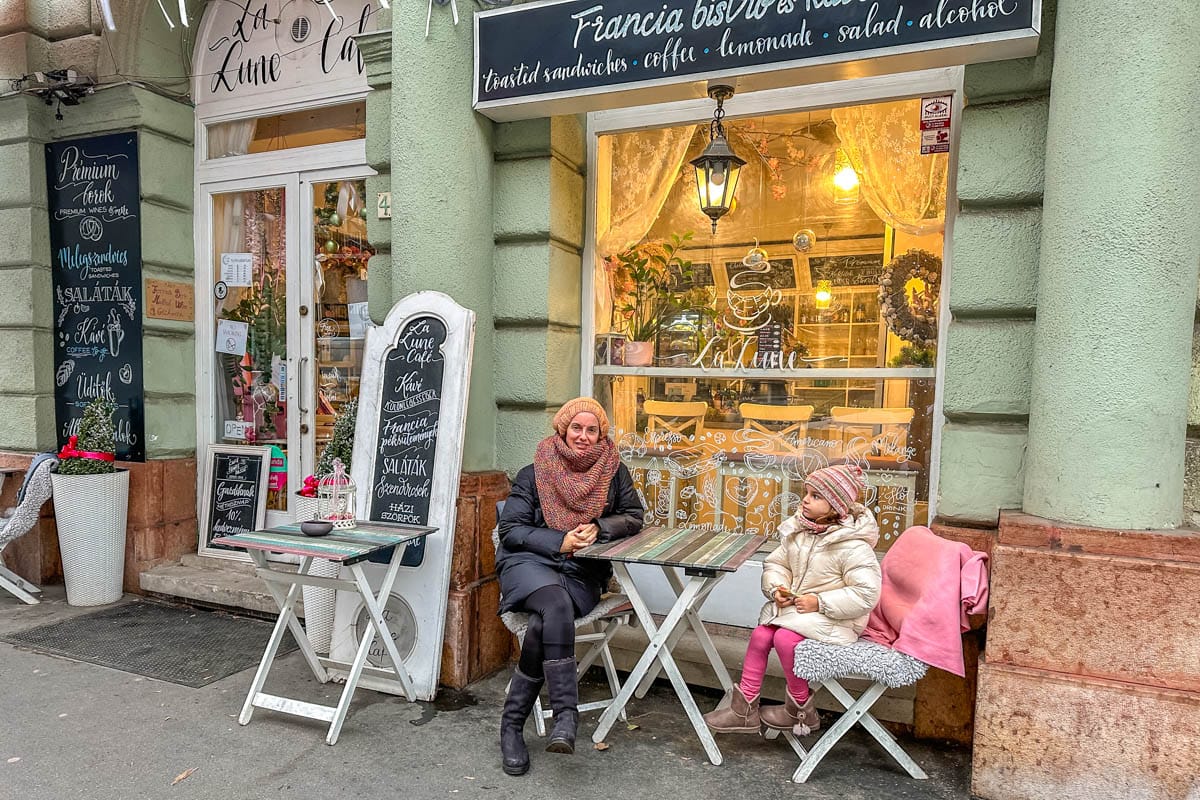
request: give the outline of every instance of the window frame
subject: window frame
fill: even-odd
[[[581,295],[580,395],[592,396],[597,375],[633,375],[653,377],[704,377],[834,379],[875,378],[931,378],[935,379],[932,436],[928,489],[928,517],[932,522],[937,512],[941,440],[944,426],[943,401],[947,331],[950,320],[949,291],[952,270],[952,241],[956,210],[956,183],[962,115],[964,67],[954,67],[776,89],[737,95],[725,103],[726,119],[733,119],[950,94],[952,98],[952,125],[948,168],[942,279],[939,300],[938,344],[935,368],[818,368],[798,370],[727,368],[630,367],[594,365],[594,344],[596,333],[594,284],[596,264],[597,139],[603,135],[710,121],[713,105],[709,98],[587,113],[585,133],[587,155],[585,225]]]

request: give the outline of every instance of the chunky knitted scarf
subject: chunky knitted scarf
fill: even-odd
[[[561,436],[553,433],[537,445],[534,458],[535,480],[543,515],[549,527],[557,530],[568,531],[598,518],[606,506],[610,484],[620,464],[619,457],[611,438],[601,436],[597,444],[584,453],[578,454],[571,450]]]

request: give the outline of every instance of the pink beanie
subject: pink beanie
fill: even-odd
[[[805,485],[811,486],[816,493],[828,502],[841,518],[848,516],[851,506],[858,502],[865,484],[862,469],[854,464],[825,467],[810,473],[805,480]]]
[[[609,429],[609,420],[602,406],[594,398],[584,397],[579,397],[565,403],[555,415],[553,421],[553,427],[560,436],[564,436],[572,420],[577,414],[585,412],[594,414],[598,420],[600,437],[606,437]]]

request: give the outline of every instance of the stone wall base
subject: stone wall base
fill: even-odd
[[[130,471],[129,501],[125,558],[124,587],[126,592],[140,593],[139,576],[142,571],[163,563],[177,562],[183,554],[196,552],[197,543],[196,496],[196,462],[194,458],[156,459],[141,463],[120,464]],[[43,507],[37,526],[26,535],[9,545],[4,554],[5,561],[13,571],[38,584],[61,582],[62,574],[52,500]],[[18,453],[0,453],[0,468],[28,469],[32,455]],[[5,484],[0,501],[0,509],[14,506],[22,476],[15,475]]]
[[[457,507],[457,516],[440,679],[440,685],[460,689],[508,664],[514,639],[498,618],[499,586],[495,573],[495,549],[491,538],[496,522],[496,503],[509,495],[509,481],[503,471],[462,473]]]
[[[1117,800],[1189,800],[1200,796],[1200,620],[1193,611],[1200,588],[1200,533],[1185,531],[1129,531],[1096,529],[1061,524],[1023,514],[1002,513],[991,568],[992,600],[985,664],[980,667],[973,765],[973,793],[988,800]]]

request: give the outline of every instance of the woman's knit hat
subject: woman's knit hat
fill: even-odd
[[[565,403],[553,417],[553,427],[560,436],[564,436],[573,418],[580,413],[588,412],[595,415],[598,421],[600,437],[604,438],[608,435],[609,427],[609,420],[602,406],[594,399],[587,397],[579,397]]]
[[[815,493],[827,501],[840,518],[848,516],[851,506],[858,502],[865,484],[862,468],[849,464],[826,467],[810,473],[804,481],[806,486],[811,486]]]

